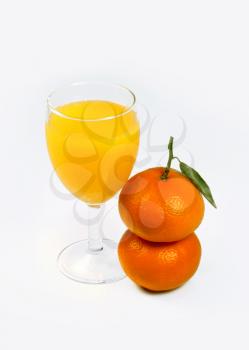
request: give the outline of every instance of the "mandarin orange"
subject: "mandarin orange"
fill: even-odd
[[[122,266],[127,276],[131,279],[138,285],[152,291],[164,291],[174,289],[186,282],[194,274],[198,267],[201,255],[201,246],[197,236],[193,233],[181,241],[168,243],[160,243],[150,242],[143,239],[132,233],[131,231],[127,230],[122,237],[119,243],[118,249],[119,259]]]
[[[155,167],[141,172],[130,178],[121,191],[119,198],[119,210],[122,220],[129,229],[140,237],[153,242],[170,242],[180,240],[192,233],[200,224],[204,215],[204,202],[202,196],[196,187],[192,184],[190,180],[176,170],[170,169],[167,180],[163,180],[160,178],[164,171],[163,167]]]

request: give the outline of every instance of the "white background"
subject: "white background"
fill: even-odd
[[[0,348],[4,350],[59,349],[193,349],[230,348],[247,349],[249,345],[248,335],[249,287],[248,279],[249,246],[248,217],[249,79],[248,18],[249,12],[248,1],[197,0],[153,1],[84,0],[54,1],[9,0],[1,2],[0,21],[0,114],[1,120],[0,153],[1,165],[0,178],[0,230],[1,234],[0,253]],[[44,137],[45,100],[50,90],[66,83],[88,79],[96,79],[124,84],[133,89],[141,103],[145,104],[156,121],[149,136],[143,138],[142,143],[149,141],[151,145],[166,144],[171,133],[178,137],[182,131],[181,115],[186,124],[186,135],[176,150],[187,161],[193,156],[195,167],[204,175],[212,189],[219,208],[215,210],[207,204],[205,219],[198,232],[203,248],[202,262],[196,275],[184,286],[170,293],[154,294],[143,292],[127,279],[114,284],[97,286],[81,285],[63,277],[57,270],[55,259],[59,250],[69,243],[86,236],[86,227],[80,224],[73,215],[74,200],[62,200],[53,193],[49,185],[49,179],[52,169],[48,159]],[[107,236],[118,239],[125,229],[118,216],[115,199],[111,203],[114,224],[107,216],[103,228]],[[157,165],[164,153],[150,153],[150,165]]]

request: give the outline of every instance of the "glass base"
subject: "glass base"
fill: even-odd
[[[98,251],[90,251],[88,245],[88,239],[73,243],[62,250],[58,257],[58,265],[60,270],[64,275],[73,280],[78,282],[92,284],[101,284],[114,282],[123,279],[125,275],[119,263],[117,251],[117,243],[108,239],[103,239],[103,249]]]

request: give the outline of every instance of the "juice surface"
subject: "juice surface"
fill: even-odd
[[[97,100],[75,102],[58,107],[56,110],[65,116],[60,116],[55,113],[51,113],[46,124],[46,135],[49,154],[53,165],[59,177],[68,190],[82,200],[90,204],[99,204],[106,201],[122,188],[129,176],[136,158],[139,142],[139,124],[135,112],[131,110],[127,111],[126,107],[119,104],[107,101]]]

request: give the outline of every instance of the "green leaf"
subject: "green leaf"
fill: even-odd
[[[209,187],[207,184],[197,171],[192,168],[186,164],[182,162],[179,163],[182,174],[186,176],[197,188],[210,203],[216,208],[217,208]]]

